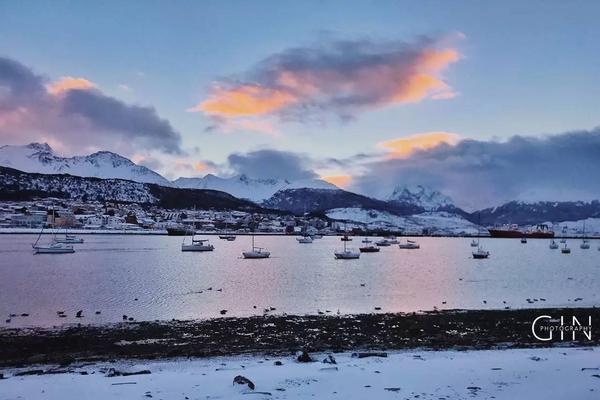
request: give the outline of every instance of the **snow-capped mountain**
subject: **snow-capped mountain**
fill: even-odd
[[[400,216],[389,212],[378,210],[355,207],[350,208],[338,208],[329,210],[325,213],[328,217],[336,220],[351,221],[360,224],[368,224],[369,229],[394,230],[402,231],[405,234],[423,234],[456,235],[472,235],[478,232],[477,225],[456,214],[444,211],[426,212],[413,215]]]
[[[48,144],[32,143],[24,146],[12,145],[0,146],[0,165],[26,172],[46,174],[67,174],[84,177],[93,177],[107,179],[123,179],[146,183],[153,183],[165,186],[172,186],[171,182],[152,170],[143,166],[137,165],[128,159],[112,152],[102,151],[85,156],[63,157],[56,155]]]
[[[433,211],[450,207],[454,207],[452,200],[447,196],[438,191],[422,185],[411,186],[401,185],[397,185],[390,195],[386,196],[383,200],[393,203],[404,204],[409,204],[421,207],[428,211]]]
[[[201,178],[180,178],[172,182],[174,185],[181,188],[206,189],[219,190],[230,194],[236,197],[250,200],[259,203],[271,197],[277,192],[281,190],[305,188],[316,189],[338,189],[335,185],[319,179],[288,180],[282,179],[259,179],[251,178],[243,174],[228,178],[222,178],[209,174]]]
[[[559,202],[543,201],[535,202],[513,201],[509,202],[497,207],[489,208],[474,212],[470,214],[470,220],[475,221],[480,219],[482,224],[518,224],[522,225],[542,223],[546,222],[557,223],[565,221],[577,221],[589,218],[600,218],[600,201],[596,200],[590,202],[576,201],[567,201]]]
[[[189,208],[196,207],[204,209],[255,211],[261,210],[259,206],[249,201],[238,199],[226,193],[208,190],[183,189],[147,183],[143,183],[119,179],[101,179],[63,174],[51,174],[29,173],[14,169],[0,166],[0,200],[31,200],[35,198],[51,197],[82,201],[119,202],[153,205],[171,209]]]

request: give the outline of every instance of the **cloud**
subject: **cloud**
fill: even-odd
[[[243,154],[235,153],[228,156],[228,164],[233,171],[238,174],[245,174],[251,177],[258,178],[272,178],[292,180],[318,178],[317,174],[309,169],[310,159],[304,155],[292,152],[273,150],[259,150]]]
[[[49,93],[55,95],[59,95],[74,89],[85,90],[97,88],[95,84],[88,80],[83,78],[66,77],[62,77],[62,78],[54,82],[47,85],[47,89]]]
[[[387,155],[391,158],[403,158],[408,156],[417,151],[431,149],[442,144],[447,144],[452,145],[458,143],[461,139],[459,134],[440,131],[435,132],[431,132],[421,133],[406,137],[391,140],[378,143],[377,147],[384,149],[388,152]]]
[[[459,206],[473,209],[497,205],[510,200],[548,200],[553,201],[598,199],[600,195],[600,181],[594,178],[600,174],[600,127],[587,131],[579,131],[536,137],[514,136],[505,141],[489,141],[466,139],[454,145],[442,144],[432,148],[418,151],[404,157],[379,160],[366,166],[367,171],[353,181],[352,190],[382,196],[396,185],[424,184],[439,190],[451,196]]]
[[[334,185],[340,188],[346,188],[350,184],[352,180],[352,176],[348,175],[332,175],[328,176],[323,176],[319,178]]]
[[[133,155],[139,148],[174,154],[181,154],[180,135],[167,120],[160,118],[152,107],[129,105],[117,99],[104,94],[91,82],[83,78],[64,77],[57,81],[46,85],[46,79],[34,73],[31,69],[12,59],[0,57],[0,136],[3,142],[47,141],[64,150],[110,149]]]
[[[413,44],[400,41],[379,42],[371,40],[348,40],[326,41],[312,47],[292,48],[266,58],[241,76],[224,79],[215,82],[207,99],[187,111],[200,112],[218,120],[245,118],[255,116],[276,116],[281,119],[303,121],[315,115],[336,115],[342,118],[348,118],[364,111],[399,104],[415,103],[427,99],[448,99],[457,95],[441,75],[450,64],[457,62],[461,56],[457,50],[448,46],[448,41],[422,38]]]

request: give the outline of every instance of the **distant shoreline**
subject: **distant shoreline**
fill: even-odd
[[[68,234],[87,235],[135,235],[168,236],[167,230],[121,230],[99,229],[69,229]],[[453,238],[471,238],[506,239],[504,238],[494,238],[484,235],[479,236],[475,235],[432,235],[408,234],[406,235],[395,235],[401,237],[430,237]],[[0,235],[17,234],[40,234],[39,228],[0,228]],[[300,236],[300,233],[294,233],[290,234],[270,232],[255,232],[255,236],[276,236],[291,237]],[[196,231],[196,235],[220,236],[224,234],[223,232],[207,231]],[[65,229],[59,229],[45,228],[43,234],[65,233]],[[557,236],[553,239],[582,239],[582,236]],[[241,236],[251,236],[252,232],[244,232],[242,233],[236,232],[232,235]],[[341,234],[322,234],[326,237],[339,237],[344,236]],[[600,239],[600,237],[594,236],[587,236],[587,240]],[[528,240],[550,240],[547,238],[528,238]],[[349,235],[352,237],[364,237],[364,235]],[[367,235],[377,237],[379,236]]]
[[[117,359],[157,359],[177,357],[206,357],[255,353],[280,354],[304,350],[312,352],[336,351],[419,349],[486,349],[561,346],[599,346],[600,340],[597,327],[592,333],[592,341],[578,337],[576,341],[540,341],[532,336],[531,324],[540,315],[549,315],[554,318],[576,316],[581,322],[590,317],[595,325],[600,318],[600,307],[584,308],[558,308],[503,310],[454,310],[417,313],[369,314],[329,316],[259,316],[243,318],[219,318],[207,320],[182,321],[128,322],[98,326],[88,325],[47,328],[0,329],[0,366],[23,366],[44,363],[68,364],[77,361],[103,361]]]

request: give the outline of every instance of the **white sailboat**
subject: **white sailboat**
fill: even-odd
[[[309,244],[313,243],[313,239],[312,237],[308,235],[304,235],[304,236],[296,238],[299,244]]]
[[[585,220],[583,223],[583,237],[582,242],[580,246],[581,249],[588,249],[590,248],[590,244],[585,234]]]
[[[215,247],[211,244],[210,244],[208,239],[194,239],[194,234],[191,237],[191,243],[187,244],[184,237],[181,247],[181,251],[186,252],[200,252],[213,251]]]
[[[559,248],[559,246],[554,239],[552,239],[549,245],[549,248],[554,250]]]
[[[399,244],[399,242],[396,236],[390,235],[391,236],[387,236],[383,239],[387,240],[387,241],[390,245],[395,244]]]
[[[249,251],[242,252],[243,258],[248,259],[258,259],[269,258],[270,256],[270,252],[263,248],[255,246],[255,236],[253,232],[252,237],[252,249]]]
[[[400,249],[419,249],[420,247],[420,245],[415,241],[407,239],[407,242],[405,243],[400,243],[399,246]]]
[[[483,248],[480,243],[480,215],[479,218],[478,228],[477,245],[477,249],[471,253],[474,259],[487,259],[491,253]]]
[[[473,239],[470,244],[471,247],[477,247],[478,245],[478,241],[477,241],[474,239]]]
[[[36,241],[32,245],[34,255],[35,254],[63,254],[74,253],[75,251],[72,245],[63,243],[56,242],[56,232],[54,235],[50,243],[46,245],[39,244],[39,242],[43,232],[43,225],[42,227]],[[53,211],[53,217],[54,215],[54,209]]]
[[[269,258],[270,256],[270,252],[263,248],[255,246],[255,226],[253,226],[252,233],[252,246],[251,250],[243,252],[242,253],[243,258],[248,259],[260,259]]]
[[[336,259],[358,259],[360,256],[360,252],[352,251],[354,250],[347,249],[347,241],[344,241],[344,246],[342,251],[336,250],[338,251],[334,251],[334,255]]]

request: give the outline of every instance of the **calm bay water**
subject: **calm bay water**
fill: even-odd
[[[138,320],[201,319],[221,316],[220,310],[228,310],[226,316],[262,315],[264,308],[276,307],[271,313],[314,314],[318,312],[345,313],[373,312],[375,307],[381,307],[381,312],[412,311],[457,308],[479,309],[484,308],[574,306],[600,306],[600,241],[593,241],[590,250],[579,249],[579,241],[571,240],[572,255],[549,249],[547,240],[531,240],[526,245],[511,239],[483,239],[484,246],[492,252],[489,260],[475,260],[471,258],[470,238],[417,238],[422,248],[418,250],[402,250],[395,246],[385,247],[378,253],[361,255],[360,260],[334,260],[333,251],[343,246],[338,236],[315,240],[313,244],[298,244],[294,237],[266,236],[257,238],[257,244],[271,250],[272,258],[264,260],[242,260],[240,252],[250,247],[250,236],[240,236],[232,243],[210,236],[216,251],[204,253],[180,252],[181,238],[164,236],[84,235],[85,243],[76,246],[77,253],[60,255],[33,255],[30,249],[36,235],[0,235],[0,327],[35,326],[50,326],[68,323],[104,323],[121,321],[123,313]],[[10,313],[29,313],[28,317],[14,317],[10,323],[5,322]],[[358,248],[361,238],[355,238],[348,246]],[[73,318],[79,309],[84,311],[84,319]],[[57,317],[58,310],[67,312],[68,318]],[[529,305],[527,298],[543,299]]]

